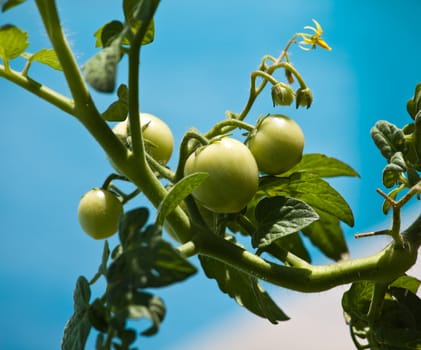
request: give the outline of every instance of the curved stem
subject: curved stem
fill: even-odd
[[[209,140],[199,132],[195,129],[189,129],[184,135],[180,145],[179,158],[177,167],[175,175],[175,182],[181,179],[184,175],[184,166],[187,159],[194,149],[195,149],[201,145],[209,144]]]
[[[254,102],[257,97],[267,84],[267,80],[263,80],[260,84],[256,90],[255,83],[256,78],[252,76],[251,79],[251,84],[249,97],[243,110],[238,116],[238,119],[243,120],[249,112]],[[268,55],[264,56],[264,61],[262,61],[262,67],[266,66],[264,63],[265,60],[270,59],[274,64],[268,67],[265,72],[270,75],[278,68],[276,68],[281,62],[287,54],[289,48],[295,41],[298,35],[299,34],[295,34],[288,42],[284,48],[281,52],[277,59],[273,60],[273,57]]]
[[[401,275],[415,263],[417,256],[417,250],[409,244],[404,247],[400,247],[392,243],[382,251],[369,257],[343,261],[328,265],[314,266],[306,263],[305,267],[294,267],[284,266],[269,262],[248,251],[230,243],[221,237],[203,234],[195,237],[196,246],[199,254],[205,255],[221,261],[248,274],[276,285],[293,290],[305,292],[318,292],[330,289],[336,286],[362,280],[370,280],[380,282],[389,281]]]
[[[214,125],[212,129],[205,134],[206,139],[207,138],[211,138],[216,136],[219,135],[225,134],[237,128],[243,129],[248,131],[252,131],[255,127],[252,125],[241,120],[230,118],[225,120]]]

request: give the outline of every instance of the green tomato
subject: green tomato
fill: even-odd
[[[261,172],[273,175],[282,173],[289,170],[301,161],[304,145],[304,135],[302,130],[298,124],[289,117],[282,115],[269,115],[258,122],[255,129],[251,133],[247,141],[248,147],[255,158]]]
[[[247,147],[241,142],[231,138],[225,137],[200,148],[191,154],[188,158],[185,165],[184,172],[186,176],[193,173],[200,172],[205,172],[209,174],[199,187],[194,190],[192,194],[197,201],[206,208],[217,213],[231,213],[238,212],[245,207],[255,194],[258,187],[258,170],[256,162],[253,156]]]
[[[81,199],[78,208],[78,216],[79,222],[82,228],[87,234],[96,239],[104,239],[110,237],[118,230],[119,220],[123,212],[123,205],[119,198],[113,193],[107,190],[95,188],[87,192]]]
[[[174,141],[172,133],[170,129],[167,124],[160,119],[155,116],[151,114],[145,113],[141,113],[140,116],[141,126],[143,131],[143,135],[146,142],[146,146],[147,150],[152,157],[156,160],[162,164],[166,164],[169,160],[172,154],[174,145]]]
[[[172,154],[174,145],[174,139],[171,131],[167,124],[152,114],[144,113],[140,113],[140,121],[143,132],[143,135],[147,152],[157,161],[162,164],[166,164],[169,160]],[[128,118],[126,120],[116,124],[113,129],[113,131],[116,135],[126,146],[131,147],[131,132],[129,127]]]

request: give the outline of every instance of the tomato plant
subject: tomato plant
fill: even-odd
[[[255,158],[260,171],[273,175],[285,172],[300,162],[302,156],[304,145],[304,135],[302,130],[296,122],[287,116],[281,115],[269,115],[259,120],[256,126],[256,129],[252,131],[248,138],[247,145]]]
[[[83,195],[78,207],[78,218],[81,226],[87,234],[96,239],[103,239],[108,238],[117,232],[119,220],[123,212],[123,207],[119,198],[113,193],[107,190],[95,188]]]
[[[208,173],[209,177],[205,179],[202,184],[191,193],[204,207],[218,213],[229,213],[238,212],[245,207],[248,202],[252,199],[256,192],[258,187],[258,171],[256,163],[252,155],[245,145],[237,140],[226,137],[217,140],[194,151],[189,157],[186,162],[184,170],[185,175],[200,172]]]
[[[419,199],[421,192],[421,83],[417,86],[407,105],[410,118],[407,125],[400,127],[384,120],[376,123],[370,131],[375,144],[386,161],[382,176],[382,184],[389,192],[378,191],[384,200],[382,211],[393,215],[390,228],[360,235],[390,235],[390,243],[378,253],[356,259],[343,259],[348,253],[342,225],[354,226],[354,214],[345,199],[327,180],[334,177],[358,177],[358,173],[343,161],[321,154],[303,154],[304,136],[297,123],[281,114],[273,114],[263,118],[254,126],[246,121],[256,101],[270,84],[273,108],[287,108],[295,102],[295,108],[311,108],[314,95],[297,67],[291,62],[289,53],[295,46],[308,51],[318,47],[331,51],[330,47],[322,37],[323,31],[318,21],[293,35],[277,57],[264,55],[257,69],[250,74],[250,90],[241,112],[227,111],[225,119],[216,121],[209,131],[202,133],[191,127],[180,141],[177,164],[175,170],[166,165],[173,150],[173,136],[165,123],[139,110],[139,73],[141,48],[154,40],[155,27],[154,16],[160,0],[122,0],[124,21],[114,20],[107,22],[95,32],[97,53],[80,68],[63,30],[54,0],[35,0],[36,5],[53,48],[30,54],[26,52],[28,34],[12,24],[0,27],[0,76],[21,87],[76,118],[104,151],[119,173],[108,175],[101,188],[90,191],[81,199],[78,212],[82,229],[95,238],[107,238],[118,230],[118,242],[111,251],[106,239],[98,272],[90,279],[79,276],[74,294],[74,312],[64,329],[62,349],[79,349],[85,347],[91,330],[96,330],[96,349],[132,349],[138,335],[151,336],[158,332],[166,312],[165,303],[153,290],[186,280],[199,270],[188,258],[197,256],[201,269],[207,277],[216,280],[218,287],[250,312],[274,324],[290,319],[262,286],[261,281],[280,287],[302,292],[320,292],[345,284],[352,284],[343,297],[342,304],[353,341],[357,349],[417,349],[421,347],[420,300],[416,295],[421,282],[406,273],[415,264],[421,243],[421,215],[406,229],[401,229],[401,212],[412,199]],[[68,86],[70,98],[27,76],[34,60],[60,71]],[[100,113],[91,93],[91,88],[103,93],[118,92],[104,112]],[[304,237],[333,262],[325,265],[314,265]],[[127,84],[116,87],[117,66],[125,61],[128,66]],[[136,207],[123,213],[122,206],[141,197],[152,209]],[[139,332],[132,329],[132,319],[149,318],[151,326]],[[102,278],[106,285],[102,294],[93,297],[93,285]],[[248,147],[234,138],[239,130],[246,131]],[[22,71],[14,70],[14,59],[20,56],[26,63]],[[23,1],[9,0],[1,6],[5,12]],[[128,193],[119,181],[135,188]]]

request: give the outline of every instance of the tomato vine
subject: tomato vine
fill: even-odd
[[[109,175],[100,189],[93,190],[82,200],[79,218],[85,231],[95,238],[105,238],[118,231],[119,243],[112,251],[105,240],[102,260],[95,276],[89,280],[82,276],[78,279],[74,296],[75,311],[65,328],[62,347],[66,349],[84,348],[91,329],[97,329],[97,349],[130,349],[138,333],[127,327],[130,319],[149,318],[151,326],[139,334],[146,336],[156,334],[165,316],[165,304],[161,298],[149,292],[150,289],[174,284],[192,276],[198,269],[187,259],[197,254],[205,276],[216,280],[221,291],[238,301],[251,312],[275,324],[289,318],[261,286],[260,280],[300,292],[321,292],[339,285],[352,283],[350,290],[345,293],[342,303],[356,348],[387,349],[421,347],[421,324],[416,313],[421,310],[421,300],[415,295],[421,282],[405,273],[415,264],[421,241],[421,215],[404,231],[401,227],[401,209],[421,192],[421,84],[406,105],[412,121],[401,128],[386,121],[379,121],[371,130],[371,136],[387,162],[383,172],[383,184],[390,192],[378,191],[384,199],[383,212],[393,211],[391,228],[368,234],[389,234],[393,241],[377,254],[357,259],[342,259],[348,253],[341,224],[354,225],[353,212],[343,197],[326,180],[338,176],[358,177],[358,172],[339,160],[320,154],[302,154],[304,137],[298,124],[283,115],[266,115],[254,126],[245,121],[258,97],[270,83],[273,105],[311,108],[314,96],[299,71],[289,59],[289,50],[296,44],[304,50],[320,47],[330,51],[319,22],[304,28],[311,32],[294,34],[277,58],[265,54],[257,71],[251,72],[249,95],[241,112],[228,111],[226,120],[218,121],[204,134],[193,128],[187,131],[180,144],[177,167],[174,171],[166,165],[173,149],[171,131],[148,135],[156,118],[142,125],[139,96],[139,73],[141,48],[154,40],[154,16],[160,4],[160,0],[123,0],[124,23],[116,20],[109,21],[95,33],[99,51],[80,68],[64,33],[54,0],[36,0],[36,4],[53,48],[30,55],[26,53],[28,34],[13,25],[0,26],[0,76],[36,95],[77,119],[100,145],[119,174]],[[34,59],[61,71],[70,91],[71,99],[27,77]],[[90,93],[90,88],[107,93],[117,91],[118,98],[101,114]],[[314,265],[302,239],[303,234],[334,263],[326,265]],[[157,210],[151,221],[149,210],[138,208],[123,213],[121,207],[138,196],[144,196]],[[123,55],[128,55],[127,85],[115,86],[116,69]],[[264,130],[264,122],[288,121],[295,128],[277,134],[272,126]],[[103,277],[108,285],[102,295],[92,300],[91,286]],[[21,73],[12,69],[13,61],[18,55],[27,60]],[[126,195],[116,183],[121,180],[131,183],[136,189]],[[25,1],[9,0],[2,5],[3,12]],[[246,131],[244,141],[233,140],[231,134],[238,130]],[[403,326],[395,322],[394,315],[411,319]],[[174,247],[163,236],[166,231],[179,246]],[[246,236],[253,248],[247,249],[239,242]],[[98,192],[109,199],[98,202]],[[285,72],[282,79],[275,76],[278,71]],[[93,193],[97,197],[85,205]],[[110,122],[120,122],[113,129]],[[261,157],[270,159],[265,165]],[[167,142],[165,154],[160,153]],[[257,134],[263,142],[257,144]]]

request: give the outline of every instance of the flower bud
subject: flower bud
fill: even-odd
[[[311,90],[308,88],[299,88],[296,92],[296,108],[300,107],[305,107],[308,109],[311,105],[313,100],[313,96]]]
[[[294,99],[294,91],[289,85],[282,82],[277,83],[277,84],[272,86],[272,97],[273,105],[281,105],[286,106],[291,105]]]

